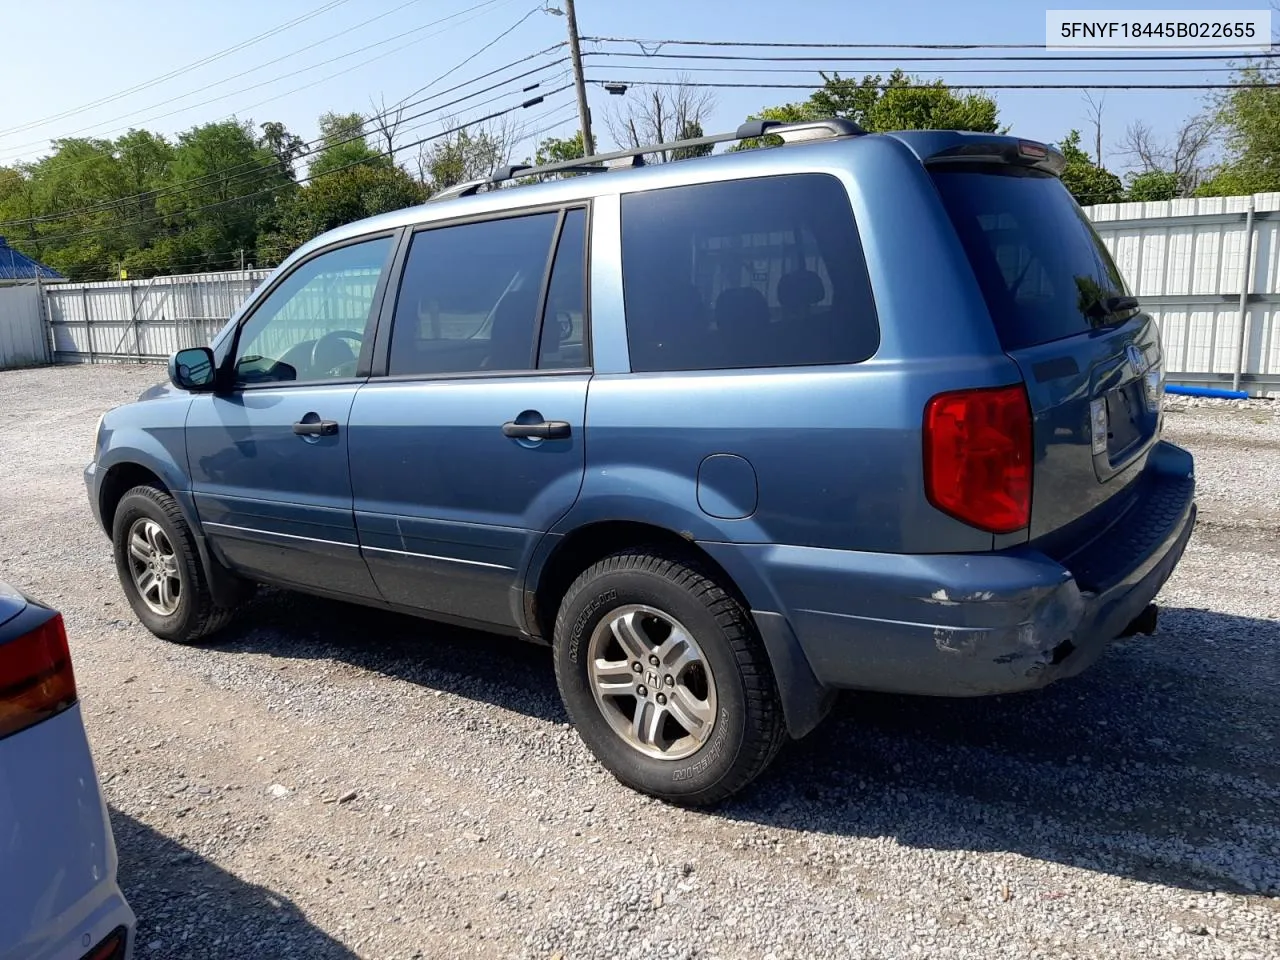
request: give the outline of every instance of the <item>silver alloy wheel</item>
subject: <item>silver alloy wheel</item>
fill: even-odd
[[[628,604],[609,613],[594,630],[588,645],[588,678],[597,704],[613,730],[630,746],[649,757],[678,761],[696,752],[710,738],[717,718],[716,685],[710,666],[692,634],[673,617],[653,607]]]
[[[178,608],[181,596],[182,585],[176,552],[162,527],[156,521],[141,517],[131,526],[126,539],[130,569],[135,586],[144,603],[155,613],[166,617],[174,614]]]

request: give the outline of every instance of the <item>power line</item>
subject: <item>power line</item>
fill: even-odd
[[[37,238],[40,244],[58,244],[85,237],[122,231],[147,224],[169,219],[173,216],[189,216],[209,210],[248,200],[339,173],[352,168],[366,164],[371,160],[390,156],[390,151],[381,151],[371,156],[283,184],[268,187],[239,196],[207,204],[185,211],[178,211],[171,215],[163,215],[60,236]],[[463,130],[542,103],[548,98],[571,88],[573,84],[565,84],[540,96],[397,147],[397,151],[407,149],[440,139]]]
[[[894,44],[818,42],[820,43],[742,41],[677,40],[673,39],[662,40],[625,37],[606,37],[582,36],[582,42],[606,43],[632,43],[642,47],[650,46],[657,48],[670,45],[689,46],[734,47],[801,48],[854,49],[1018,49],[1043,48],[1043,44]]]
[[[737,48],[802,49],[938,50],[1037,49],[1043,50],[1047,49],[1044,43],[1019,44],[1005,43],[966,44],[962,43],[866,43],[747,41],[668,39],[662,40],[627,37],[593,37],[583,36],[581,42],[606,43],[629,43],[640,47],[643,55],[657,55],[656,51],[666,46],[724,47]],[[1225,58],[1252,57],[1258,53],[1241,53],[1217,55]],[[648,48],[654,48],[655,54],[647,53]],[[1275,56],[1272,52],[1262,56]]]
[[[948,90],[1195,90],[1230,89],[1280,89],[1280,84],[1260,83],[1182,83],[1154,84],[1088,84],[1074,83],[1052,84],[1042,83],[998,84],[945,84],[935,85]],[[777,89],[800,89],[812,91],[822,89],[822,85],[798,83],[695,82],[673,81],[645,81],[630,85],[647,86],[709,88]],[[587,82],[605,86],[618,84],[626,85],[625,81],[588,78]],[[877,89],[886,90],[895,89],[889,83],[872,85]]]
[[[636,52],[626,51],[592,51],[584,55],[626,58],[759,62],[808,62],[813,61],[849,63],[973,62],[978,61],[1046,63],[1080,61],[1091,62],[1202,61],[1229,61],[1242,59],[1238,54],[1220,54],[1210,53],[1122,55],[1101,54],[1039,55],[1001,55],[882,56],[782,55]],[[1269,59],[1280,57],[1280,53],[1259,53],[1256,58]]]
[[[931,70],[925,71],[931,75],[980,74],[1093,74],[1097,73],[1116,74],[1205,73],[1235,73],[1235,67],[1069,67],[1061,69],[1018,68],[974,68]],[[770,67],[766,66],[722,67],[707,67],[669,66],[645,64],[611,64],[596,64],[617,70],[678,72],[683,73],[773,73],[810,74],[821,71],[822,67]]]
[[[406,101],[419,94],[424,92],[459,69],[475,59],[511,33],[521,25],[535,13],[542,11],[544,7],[535,7],[529,11],[508,28],[499,34],[475,52],[454,66],[425,85],[407,95],[391,109],[397,109],[404,105]]]
[[[138,123],[151,123],[285,80],[396,41],[497,3],[504,5],[515,0],[485,0],[458,12],[338,55],[202,101],[187,104],[165,113],[150,116]],[[224,79],[130,112],[71,131],[64,138],[86,132],[119,120],[123,120],[152,109],[162,107],[221,85],[229,81]],[[297,92],[303,89],[310,89],[321,83],[440,35],[453,27],[422,36],[362,61],[348,68],[310,82],[289,92]],[[20,150],[38,145],[44,141],[33,141],[7,149]],[[128,128],[131,124],[104,132],[113,133]],[[466,23],[477,16],[461,21]]]
[[[0,136],[68,117],[122,98],[223,58],[316,17],[350,1],[348,0],[331,0],[319,8],[232,46],[150,80],[75,108],[71,109],[14,127],[0,130]]]
[[[227,178],[226,183],[271,172],[271,168],[250,160],[205,175],[129,196],[104,201],[67,211],[16,220],[0,221],[0,227],[59,221],[84,214],[105,213],[137,201],[158,199],[175,193],[190,192],[186,189],[212,183],[241,169],[245,173]],[[456,106],[475,97],[537,74],[566,62],[568,58],[562,57],[472,92],[448,102],[400,119],[412,120]],[[540,51],[428,96],[404,105],[414,106],[439,98],[542,55],[547,51]],[[322,136],[304,144],[307,149],[295,157],[295,161],[362,139],[369,134],[361,133],[327,143]],[[364,120],[365,125],[388,114],[374,114]],[[524,88],[521,92],[528,92],[539,86],[540,81]],[[508,96],[517,91],[510,91],[500,96]]]

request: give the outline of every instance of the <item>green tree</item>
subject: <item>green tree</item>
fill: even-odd
[[[1080,131],[1072,130],[1058,145],[1065,159],[1065,167],[1061,179],[1081,206],[1120,202],[1124,197],[1123,185],[1119,177],[1095,163],[1080,147]]]
[[[581,159],[586,155],[582,145],[583,141],[581,131],[570,138],[546,138],[540,142],[533,158],[524,160],[524,164],[535,167]],[[536,177],[524,177],[517,180],[517,184],[528,185],[541,181]],[[551,179],[561,179],[581,175],[571,172],[550,175]]]
[[[1213,174],[1196,192],[1200,196],[1242,195],[1280,190],[1280,66],[1250,64],[1233,76],[1234,88],[1224,92],[1215,105],[1215,120],[1224,133],[1225,158]],[[1268,84],[1262,87],[1245,85]]]
[[[466,182],[488,176],[495,170],[509,163],[510,149],[509,138],[503,129],[479,126],[459,129],[436,140],[422,153],[419,162],[423,180],[428,183],[432,193]]]
[[[224,268],[243,251],[252,251],[256,242],[260,215],[272,206],[276,194],[292,186],[292,181],[281,171],[278,157],[258,142],[249,122],[227,121],[199,126],[179,135],[170,171],[176,190],[161,195],[158,202],[161,213],[169,217],[173,233],[187,234],[178,246],[185,251],[190,250],[211,269]]]
[[[115,140],[114,148],[119,166],[120,197],[119,216],[126,242],[121,253],[123,259],[128,259],[128,253],[148,246],[163,228],[158,224],[158,204],[161,190],[165,189],[169,179],[169,169],[175,154],[173,146],[163,137],[144,130],[132,130]]]
[[[257,246],[258,262],[274,264],[279,262],[301,244],[326,231],[350,222],[424,202],[427,198],[426,187],[399,167],[373,167],[360,165],[315,177],[311,182],[278,201],[263,221],[264,232]]]
[[[307,143],[300,137],[290,132],[283,123],[273,121],[262,124],[260,128],[262,132],[258,140],[259,146],[266,148],[277,158],[280,171],[291,179],[296,178],[295,163],[307,150]]]
[[[1172,172],[1157,170],[1129,175],[1124,199],[1130,201],[1157,201],[1174,199],[1179,196],[1178,176]]]
[[[580,159],[586,155],[583,145],[582,133],[580,131],[571,138],[547,138],[541,141],[531,165],[538,166]]]
[[[68,138],[53,141],[53,152],[23,169],[31,184],[30,214],[34,219],[29,237],[36,245],[41,260],[75,280],[85,279],[110,272],[135,239],[119,228],[129,217],[118,201],[127,194],[122,170],[112,142],[104,139]]]
[[[766,108],[748,118],[794,123],[835,117],[851,120],[870,132],[923,129],[949,129],[993,133],[999,131],[998,106],[994,99],[982,93],[956,95],[940,80],[924,82],[896,68],[887,78],[881,75],[865,75],[859,80],[841,75],[821,73],[825,84],[806,100]],[[745,141],[735,149],[748,149],[761,145],[758,140]],[[764,137],[763,142],[773,146],[781,142],[777,137]]]
[[[309,174],[313,176],[360,164],[389,168],[393,163],[368,143],[365,128],[366,120],[359,113],[339,114],[329,112],[319,118],[321,146],[320,152],[309,166]]]
[[[702,146],[678,148],[671,151],[671,160],[675,161],[700,157],[710,155],[714,150],[714,145],[707,144]],[[677,131],[677,140],[688,140],[701,138],[705,135],[701,123],[696,120],[686,120]]]

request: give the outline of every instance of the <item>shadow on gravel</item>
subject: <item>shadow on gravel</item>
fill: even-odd
[[[563,723],[568,719],[559,698],[549,648],[516,638],[434,623],[416,617],[284,591],[263,590],[242,617],[210,646],[214,648],[304,659],[333,660],[436,690],[442,690],[550,722]]]
[[[109,809],[119,857],[119,882],[138,919],[136,958],[152,960],[190,960],[207,957],[235,957],[250,960],[275,960],[288,956],[320,960],[356,960],[357,955],[310,923],[294,904],[265,888],[246,883],[117,809]]]
[[[1118,642],[1092,670],[1037,692],[989,699],[947,700],[864,694],[847,696],[817,732],[787,749],[759,786],[718,812],[721,816],[779,827],[840,835],[890,837],[906,847],[975,852],[1000,851],[1198,891],[1280,895],[1280,622],[1188,609],[1165,609],[1157,636]]]
[[[1189,609],[1165,609],[1158,635],[1117,642],[1100,663],[1079,677],[1018,696],[951,700],[868,694],[847,695],[817,732],[787,748],[756,786],[710,815],[774,827],[839,835],[893,838],[904,846],[941,850],[1010,853],[1193,890],[1280,894],[1280,623]],[[283,592],[267,592],[219,647],[296,658],[330,659],[557,723],[566,721],[546,649],[521,641]]]

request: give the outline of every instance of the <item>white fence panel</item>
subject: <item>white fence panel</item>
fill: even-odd
[[[33,285],[0,287],[0,370],[26,366],[47,364],[50,360],[46,328],[41,307],[40,289]]]
[[[1134,292],[1161,328],[1171,382],[1230,388],[1234,385],[1255,395],[1280,395],[1280,210],[1280,194],[1259,194],[1252,197],[1206,198],[1093,206],[1085,210]]]
[[[49,285],[45,288],[55,362],[90,362],[136,360],[163,360],[180,348],[206,344],[271,272],[264,269],[155,278],[151,280]]]

